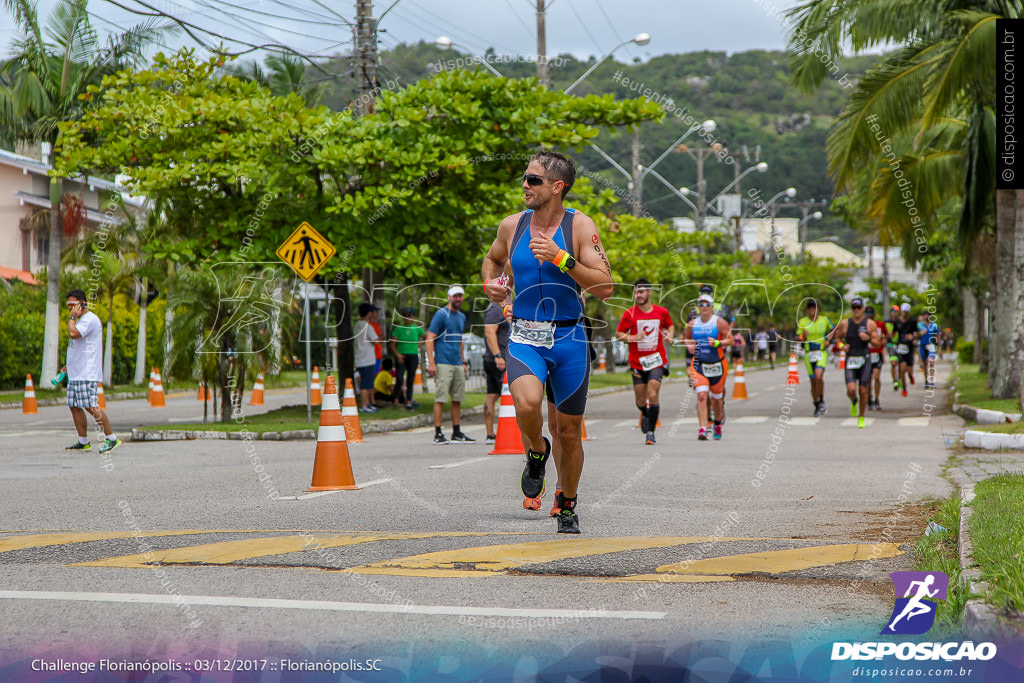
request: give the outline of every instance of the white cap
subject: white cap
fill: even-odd
[[[447,296],[450,297],[457,295],[464,295],[465,293],[464,289],[459,285],[452,285],[447,292]]]
[[[712,296],[707,294],[703,294],[698,297],[698,302],[705,302],[713,304],[714,300]]]
[[[911,310],[911,305],[908,303],[903,303],[900,308],[901,311],[906,312],[910,312]]]

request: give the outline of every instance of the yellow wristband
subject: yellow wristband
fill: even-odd
[[[564,250],[559,250],[555,257],[551,262],[557,267],[558,267],[560,271],[564,273],[567,271],[566,264],[569,258],[569,254]]]

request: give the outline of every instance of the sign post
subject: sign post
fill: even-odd
[[[305,281],[303,314],[305,330],[306,354],[306,392],[307,422],[312,422],[311,405],[311,348],[309,283],[326,263],[336,254],[336,250],[330,242],[316,231],[309,223],[303,221],[275,252],[278,257],[292,268],[295,273]]]

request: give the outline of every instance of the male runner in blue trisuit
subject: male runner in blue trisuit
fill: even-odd
[[[544,489],[545,466],[552,447],[543,434],[542,404],[545,399],[545,381],[550,383],[557,414],[557,432],[562,448],[555,461],[561,492],[556,495],[558,533],[580,533],[576,511],[577,488],[583,465],[581,430],[589,382],[590,358],[583,318],[582,291],[607,300],[613,290],[610,265],[594,222],[576,210],[563,208],[563,199],[575,182],[575,163],[557,152],[541,151],[532,157],[521,181],[527,210],[505,218],[499,226],[497,236],[483,262],[482,273],[488,298],[499,304],[505,300],[512,285],[515,290],[506,368],[518,421],[527,451],[527,463],[521,478],[522,492],[528,498],[540,497]],[[512,282],[500,279],[507,263],[511,264]]]

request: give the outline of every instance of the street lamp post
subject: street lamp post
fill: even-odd
[[[814,213],[804,216],[798,226],[798,231],[800,232],[801,246],[801,262],[804,262],[806,258],[805,251],[805,246],[807,241],[806,230],[806,225],[809,220],[820,220],[822,217],[822,212],[816,210]]]
[[[771,223],[770,250],[775,250],[776,237],[775,222],[777,206],[773,203],[778,199],[784,196],[791,198],[796,195],[796,188],[790,187],[773,196],[765,205],[770,207]]]
[[[436,39],[435,44],[438,48],[447,51],[457,44],[449,38],[445,36],[441,36]],[[495,69],[484,59],[480,58],[475,55],[472,55],[474,61],[481,64],[497,77],[505,77]]]
[[[640,33],[635,36],[618,44],[602,57],[581,76],[564,90],[564,94],[568,94],[588,76],[594,71],[616,51],[621,47],[629,43],[633,43],[640,46],[647,45],[651,38],[649,34],[645,33]]]

